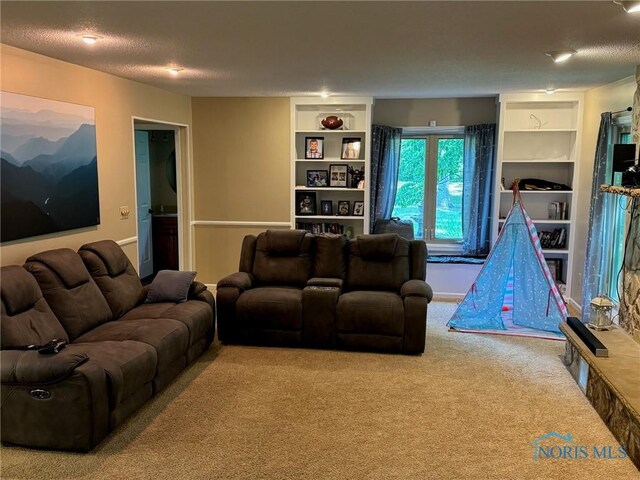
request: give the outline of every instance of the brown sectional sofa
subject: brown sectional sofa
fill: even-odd
[[[102,241],[83,246],[78,253],[68,249],[51,250],[31,256],[24,266],[7,266],[1,268],[1,393],[2,397],[1,432],[3,443],[34,447],[87,451],[96,446],[105,436],[166,385],[190,363],[208,348],[214,338],[215,300],[202,284],[193,282],[187,302],[144,303],[147,294],[128,258],[114,241]],[[70,342],[57,354],[43,355],[34,350],[24,350],[24,346],[44,344],[55,338]]]
[[[274,230],[243,238],[239,272],[221,279],[217,285],[218,329],[219,340],[226,343],[267,344],[396,352],[418,354],[424,352],[427,305],[434,295],[426,281],[426,244],[421,241],[409,241],[393,234],[359,236],[356,240],[347,240],[345,236],[317,236],[299,230],[281,231]]]

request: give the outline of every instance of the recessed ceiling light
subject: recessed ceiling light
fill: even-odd
[[[560,63],[566,61],[577,53],[575,50],[561,50],[557,51],[545,52],[546,55],[551,57],[555,63]]]
[[[177,76],[179,72],[180,72],[184,69],[183,68],[175,67],[166,67],[165,69],[171,74],[175,76]]]
[[[630,14],[632,13],[636,13],[640,12],[640,1],[614,1],[613,3],[620,5],[625,11],[626,12]]]
[[[92,45],[96,44],[98,40],[102,38],[102,37],[96,35],[90,34],[78,34],[77,36],[82,39],[82,40],[85,44]]]

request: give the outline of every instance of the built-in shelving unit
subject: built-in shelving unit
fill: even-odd
[[[502,94],[499,99],[500,107],[495,191],[499,193],[494,204],[492,238],[494,243],[513,201],[511,186],[513,180],[529,178],[540,179],[568,186],[571,190],[521,190],[523,202],[539,233],[544,231],[565,230],[565,241],[563,245],[552,248],[542,248],[547,260],[559,260],[562,266],[558,283],[566,285],[565,294],[570,298],[573,261],[573,249],[576,220],[574,215],[577,205],[578,171],[581,141],[583,93],[557,93],[550,95],[542,93]],[[562,203],[566,205],[563,215],[561,208]],[[552,214],[559,204],[557,215]]]
[[[372,97],[293,97],[291,101],[291,226],[317,232],[338,230],[349,235],[357,235],[369,233],[369,196],[371,125]],[[351,184],[351,175],[347,175],[346,186],[307,186],[307,171],[319,170],[331,172],[331,165],[346,165],[354,170],[360,171],[364,169],[363,185],[355,189]],[[307,137],[323,137],[323,158],[305,158]],[[360,148],[358,158],[342,159],[343,141],[347,138],[360,138]],[[299,203],[306,193],[310,194],[315,201],[314,214],[301,214]],[[343,120],[343,125],[336,129],[323,128],[321,121],[328,116],[336,116]],[[349,202],[349,215],[338,215],[339,201]],[[322,201],[331,203],[333,213],[329,215],[322,214]],[[354,202],[363,202],[362,216],[354,214]]]

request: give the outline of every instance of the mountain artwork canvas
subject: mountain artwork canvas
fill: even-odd
[[[0,241],[4,242],[100,224],[95,122],[94,108],[7,92],[0,92]]]

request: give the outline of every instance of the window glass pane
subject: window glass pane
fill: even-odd
[[[425,161],[427,145],[427,140],[423,138],[402,138],[401,143],[401,150],[397,190],[392,216],[413,222],[415,238],[422,239],[424,230],[423,223],[425,180]]]
[[[463,157],[464,139],[458,138],[439,138],[438,142],[436,208],[435,213],[435,239],[462,239],[462,203],[463,169]]]

